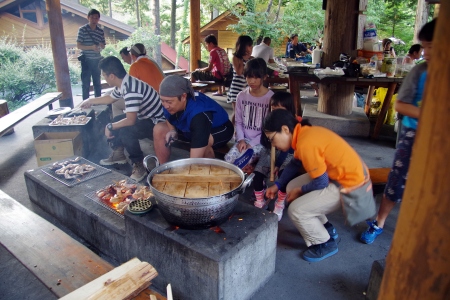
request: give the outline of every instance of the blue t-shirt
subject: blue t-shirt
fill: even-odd
[[[411,104],[417,107],[421,107],[423,95],[423,93],[427,75],[427,62],[415,66],[410,72],[404,80],[399,92],[397,99],[402,102],[406,103]],[[413,129],[417,129],[418,119],[406,116],[404,116],[402,120],[403,126]]]
[[[228,114],[223,107],[219,105],[216,101],[210,98],[202,93],[196,93],[195,99],[188,99],[187,102],[186,109],[182,112],[172,115],[164,108],[163,109],[164,114],[167,120],[187,137],[191,136],[190,135],[190,127],[193,117],[200,113],[205,112],[212,112],[211,128],[215,128],[224,125],[229,119]]]

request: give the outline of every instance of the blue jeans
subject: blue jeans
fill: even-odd
[[[84,100],[89,98],[89,93],[91,78],[92,77],[93,86],[94,86],[95,97],[101,97],[101,79],[100,81],[101,72],[98,66],[100,59],[98,59],[87,59],[81,63],[81,70],[82,92],[83,101]]]

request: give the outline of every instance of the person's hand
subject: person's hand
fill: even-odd
[[[273,170],[274,179],[275,178],[276,178],[278,174],[279,170],[279,167],[275,167]]]
[[[178,135],[176,131],[177,130],[171,130],[166,134],[165,139],[166,143],[166,147],[169,147],[174,141],[178,139]]]
[[[85,100],[80,104],[80,107],[84,109],[89,108],[92,106],[92,105],[89,100],[89,99]]]
[[[238,152],[242,152],[247,149],[250,148],[250,145],[245,142],[247,141],[243,140],[241,140],[238,142],[237,149],[240,151]]]
[[[302,192],[300,187],[297,187],[293,189],[287,194],[286,201],[289,203],[301,196]]]
[[[277,184],[276,186],[275,184],[271,186],[272,187],[267,188],[266,192],[266,196],[267,198],[272,200],[273,199],[274,199],[277,194],[278,190]]]
[[[105,135],[107,139],[115,138],[114,137],[114,136],[110,130],[106,127],[105,128]]]

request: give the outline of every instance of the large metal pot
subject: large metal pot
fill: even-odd
[[[144,158],[144,164],[148,169],[148,159],[155,159],[157,165],[150,173],[146,179],[155,197],[159,209],[164,218],[170,223],[179,227],[189,229],[203,229],[219,225],[228,219],[232,213],[237,203],[239,196],[252,181],[254,174],[252,174],[246,178],[242,170],[236,166],[221,160],[204,158],[191,158],[178,160],[166,163],[160,166],[155,156],[148,156]],[[153,187],[152,182],[153,176],[166,170],[193,164],[204,164],[220,166],[230,169],[238,174],[242,180],[241,184],[233,190],[227,193],[207,198],[197,198],[193,199],[189,198],[172,196],[161,192]]]

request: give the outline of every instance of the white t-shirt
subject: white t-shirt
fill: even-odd
[[[265,60],[267,64],[267,62],[270,60],[268,59],[273,59],[274,55],[274,49],[264,43],[260,43],[260,44],[254,47],[251,55],[256,58],[261,58]]]

